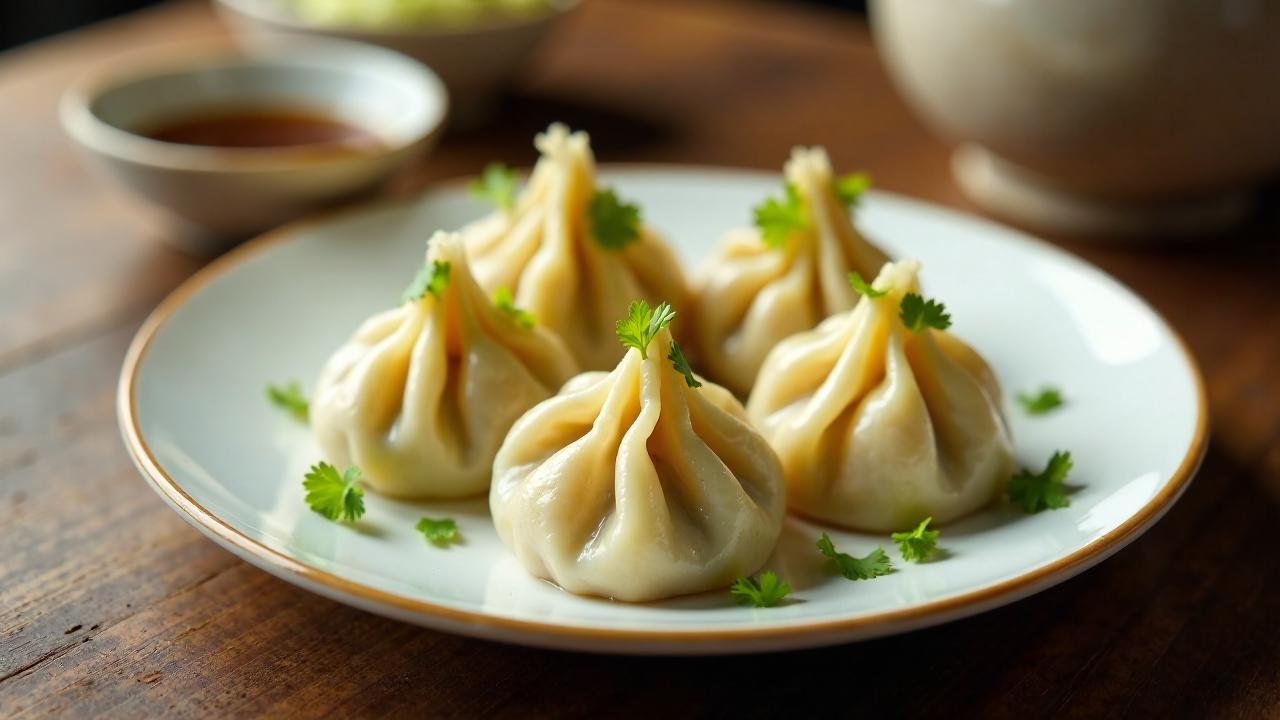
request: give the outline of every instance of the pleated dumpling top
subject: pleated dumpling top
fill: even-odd
[[[991,370],[975,351],[943,329],[950,323],[941,308],[920,297],[917,278],[919,263],[906,261],[886,265],[872,285],[874,296],[864,296],[852,310],[830,317],[813,330],[794,335],[777,346],[767,357],[748,404],[749,416],[781,457],[790,510],[843,527],[876,532],[906,530],[928,516],[941,523],[957,519],[986,505],[999,494],[1013,467],[1011,440],[1001,412],[1000,389]]]
[[[439,232],[430,240],[425,267],[399,307],[378,314],[365,321],[346,344],[339,348],[323,368],[311,405],[312,430],[326,459],[340,467],[358,465],[366,481],[378,492],[404,498],[452,498],[481,494],[488,488],[494,457],[513,421],[535,404],[553,395],[579,369],[561,338],[532,322],[509,303],[495,303],[474,280],[459,236]]]
[[[597,183],[595,161],[586,132],[570,132],[564,125],[554,124],[534,141],[541,155],[527,184],[510,209],[500,209],[462,230],[477,280],[490,292],[504,288],[543,325],[562,336],[583,369],[602,370],[612,368],[623,355],[612,334],[613,321],[626,313],[629,302],[640,297],[654,304],[665,300],[677,309],[685,307],[688,291],[682,269],[670,247],[643,222],[638,209]]]
[[[853,224],[851,210],[866,183],[865,176],[835,177],[827,152],[821,148],[796,148],[785,166],[786,195],[781,201],[771,200],[756,208],[756,226],[731,231],[701,267],[694,281],[694,330],[697,364],[714,379],[745,398],[766,355],[782,338],[811,328],[830,315],[852,308],[857,298],[845,279],[851,270],[871,278],[888,259],[882,251],[865,239]]]
[[[669,311],[664,305],[634,324],[630,349],[611,372],[587,372],[568,382],[559,394],[533,408],[514,425],[495,462],[489,507],[499,536],[527,570],[570,591],[628,601],[647,601],[729,586],[736,578],[754,573],[769,558],[781,533],[784,507],[781,467],[765,440],[747,423],[743,407],[727,390],[692,375],[661,319]]]

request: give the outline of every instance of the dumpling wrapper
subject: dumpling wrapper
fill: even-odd
[[[743,407],[728,391],[705,380],[701,388],[691,388],[665,357],[671,335],[664,328],[650,346],[647,359],[630,350],[612,372],[588,372],[573,379],[556,396],[536,406],[513,426],[495,462],[489,506],[500,537],[530,574],[553,581],[568,591],[631,601],[648,601],[724,587],[762,567],[780,536],[785,508],[781,469],[774,453],[747,421]]]
[[[872,286],[888,293],[880,298],[863,298],[852,311],[832,316],[816,328],[784,340],[767,358],[748,404],[749,416],[780,456],[785,474],[789,507],[795,512],[840,526],[874,532],[906,530],[930,515],[938,524],[954,520],[985,506],[999,494],[1013,467],[1011,440],[1001,413],[1000,389],[991,370],[976,352],[949,333],[927,328],[919,332],[908,331],[899,316],[900,301],[907,292],[918,293],[918,262],[906,261],[886,265]]]
[[[781,339],[811,328],[830,315],[853,308],[858,298],[846,279],[850,270],[870,279],[889,258],[860,234],[835,190],[835,179],[829,157],[823,148],[795,148],[784,169],[787,182],[795,187],[803,200],[808,221],[806,230],[793,232],[782,247],[768,247],[757,227],[732,230],[701,266],[694,283],[694,347],[698,364],[710,376],[744,398],[748,395],[766,355]]]
[[[562,336],[583,369],[604,371],[613,367],[624,353],[613,334],[614,319],[625,316],[630,302],[641,298],[654,305],[664,300],[678,310],[687,306],[688,289],[682,269],[672,249],[642,222],[638,238],[617,249],[603,248],[591,235],[586,209],[597,190],[596,167],[587,133],[569,131],[564,125],[554,124],[534,141],[542,155],[512,210],[496,212],[462,229],[477,280],[490,293],[504,287],[511,291],[518,305],[533,314],[538,322]]]
[[[525,411],[554,394],[579,369],[561,339],[541,326],[528,328],[498,309],[473,278],[459,236],[436,232],[429,242],[427,260],[452,263],[448,283],[438,299],[430,294],[369,318],[324,366],[311,406],[311,425],[324,456],[340,468],[355,464],[362,470],[364,479],[379,493],[405,498],[455,498],[482,494],[489,485],[493,460],[509,428]]]

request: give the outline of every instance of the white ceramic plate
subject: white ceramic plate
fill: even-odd
[[[304,505],[301,481],[307,466],[320,458],[307,430],[265,402],[264,385],[297,377],[310,387],[322,364],[364,317],[393,303],[420,263],[431,230],[456,228],[484,211],[456,184],[429,193],[412,204],[372,208],[286,228],[213,262],[167,299],[140,330],[125,363],[119,393],[119,416],[127,446],[155,490],[188,521],[238,556],[292,583],[366,610],[446,631],[523,644],[618,653],[722,653],[819,646],[896,633],[979,613],[1059,583],[1119,550],[1157,520],[1186,488],[1205,450],[1206,407],[1199,373],[1176,335],[1144,302],[1108,276],[1074,257],[1004,227],[897,196],[870,192],[859,214],[862,227],[892,255],[919,257],[929,294],[947,302],[956,332],[987,356],[1009,395],[1049,382],[1063,389],[1069,403],[1057,413],[1031,419],[1006,398],[1020,463],[1039,469],[1058,447],[1072,451],[1075,464],[1070,508],[1029,516],[1000,506],[943,529],[946,559],[919,565],[896,562],[897,572],[872,581],[852,582],[827,574],[814,546],[820,527],[791,519],[771,566],[795,586],[794,601],[770,610],[738,606],[723,591],[639,606],[574,596],[526,575],[502,547],[488,519],[486,501],[413,504],[367,495],[368,515],[354,528],[328,522]],[[781,179],[769,174],[694,168],[615,168],[603,177],[644,207],[648,220],[674,243],[689,264],[703,256],[725,229],[745,223],[752,205],[779,188]],[[467,541],[446,551],[427,545],[413,527],[420,515],[455,517]],[[899,560],[888,538],[828,530],[840,549],[859,555],[881,545]]]

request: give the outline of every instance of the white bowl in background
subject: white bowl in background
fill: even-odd
[[[91,157],[132,190],[188,222],[221,236],[240,237],[269,228],[326,204],[370,190],[434,145],[449,109],[447,91],[433,72],[410,58],[382,48],[332,40],[311,40],[250,49],[227,47],[150,51],[75,84],[61,99],[60,116],[64,128]],[[303,145],[279,147],[214,147],[163,142],[140,134],[162,123],[199,116],[201,112],[260,108],[297,108],[329,116],[368,131],[380,141],[377,147],[354,152],[335,152],[332,146]]]
[[[502,15],[459,24],[409,26],[394,28],[320,25],[301,18],[292,10],[290,0],[217,0],[218,11],[249,47],[271,46],[285,36],[324,36],[370,43],[404,53],[428,65],[442,78],[450,92],[454,109],[452,121],[460,125],[474,125],[488,115],[502,86],[522,68],[533,50],[555,23],[579,5],[580,0],[549,0],[546,11],[530,14]]]
[[[1010,0],[873,0],[871,8],[876,42],[890,75],[917,111],[939,131],[960,143],[952,160],[956,181],[968,195],[985,207],[1034,227],[1073,233],[1147,235],[1197,233],[1219,228],[1243,216],[1253,185],[1280,165],[1280,3],[1248,0],[1150,0],[1146,2]]]

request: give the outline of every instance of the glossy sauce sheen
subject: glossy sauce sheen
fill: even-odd
[[[172,121],[156,126],[141,134],[155,140],[179,144],[231,148],[264,148],[321,145],[356,150],[372,150],[382,146],[381,141],[371,132],[328,115],[302,110],[259,108],[253,109],[216,111]]]

